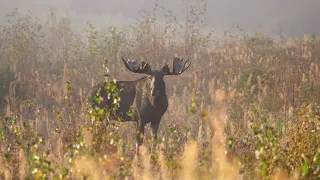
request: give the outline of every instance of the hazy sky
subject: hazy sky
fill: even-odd
[[[254,31],[259,30],[268,33],[275,33],[281,28],[285,34],[299,34],[315,32],[320,35],[320,0],[212,0],[208,0],[207,11],[207,20],[209,28],[222,28],[226,29],[230,28],[232,24],[239,24],[240,27],[248,31]],[[0,22],[5,21],[5,14],[16,8],[23,12],[30,10],[36,15],[40,17],[45,17],[49,8],[55,8],[59,14],[67,15],[73,19],[74,23],[79,24],[84,24],[90,20],[99,27],[105,27],[111,24],[116,26],[133,22],[138,17],[140,9],[145,8],[152,9],[155,0],[73,0],[0,0]],[[159,5],[172,10],[183,21],[184,12],[182,12],[185,6],[184,4],[186,0],[159,0]],[[164,16],[159,14],[159,19]]]

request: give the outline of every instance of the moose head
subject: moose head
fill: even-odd
[[[123,61],[127,69],[135,73],[140,73],[147,74],[147,80],[149,85],[148,88],[150,91],[150,95],[154,98],[158,98],[160,94],[160,92],[164,92],[165,90],[165,83],[163,79],[164,75],[179,75],[185,71],[187,69],[188,69],[191,64],[188,58],[188,60],[184,62],[182,57],[182,59],[175,57],[173,60],[173,68],[171,72],[170,70],[170,66],[166,63],[161,70],[152,70],[149,64],[143,61],[139,62],[134,60],[126,59],[122,57],[122,61]]]

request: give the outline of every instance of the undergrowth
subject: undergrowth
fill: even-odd
[[[315,34],[307,35],[303,37],[283,37],[280,42],[260,33],[249,35],[237,28],[225,32],[224,42],[215,41],[214,33],[204,33],[206,26],[205,17],[208,6],[205,1],[189,1],[185,8],[186,16],[184,22],[178,21],[172,11],[161,6],[160,1],[154,1],[154,8],[150,11],[144,8],[136,23],[122,28],[111,26],[106,30],[100,31],[90,22],[85,32],[74,31],[72,23],[67,17],[58,18],[53,10],[49,12],[47,21],[42,22],[30,14],[20,15],[16,9],[6,17],[9,23],[0,27],[0,179],[215,179],[317,179],[320,173],[319,120],[319,76],[320,42]],[[162,67],[166,62],[171,63],[173,56],[188,56],[192,62],[191,67],[183,74],[177,77],[166,77],[166,82],[169,107],[160,124],[159,134],[155,149],[151,151],[151,133],[147,130],[141,156],[135,155],[135,123],[113,121],[110,116],[117,108],[119,101],[115,84],[116,80],[135,80],[140,76],[127,72],[121,61],[121,56],[147,61],[154,67]],[[92,86],[102,81],[106,81],[106,87],[110,93],[114,95],[114,109],[108,111],[101,109],[86,109],[87,93]],[[160,24],[155,15],[164,13],[165,25]]]

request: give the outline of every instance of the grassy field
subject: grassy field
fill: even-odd
[[[143,11],[136,23],[119,29],[111,26],[106,30],[99,30],[89,23],[85,31],[72,29],[72,22],[67,18],[58,18],[53,11],[49,12],[47,21],[42,22],[32,15],[21,15],[15,11],[7,15],[8,24],[0,27],[0,179],[185,179],[316,179],[320,174],[320,124],[319,120],[320,84],[319,78],[320,42],[314,34],[297,37],[282,37],[277,41],[272,38],[260,33],[249,35],[237,28],[225,32],[225,36],[219,38],[204,32],[205,4],[199,3],[196,10],[190,7],[190,12],[186,18],[186,25],[180,25],[170,11],[166,14],[165,25],[160,25],[155,17],[156,5],[153,11]],[[107,126],[105,121],[93,121],[90,126],[83,125],[88,121],[81,112],[87,93],[92,86],[106,79],[103,74],[110,73],[112,78],[119,80],[133,80],[143,76],[128,72],[121,61],[121,56],[148,61],[153,68],[161,68],[166,62],[170,64],[174,56],[190,58],[192,66],[181,75],[165,77],[169,102],[169,108],[161,122],[156,150],[150,151],[151,135],[148,125],[141,157],[135,155],[135,124],[114,122],[112,126]]]

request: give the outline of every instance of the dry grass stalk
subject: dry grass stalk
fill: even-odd
[[[225,141],[224,130],[224,124],[227,120],[227,116],[225,106],[225,104],[224,104],[227,99],[226,94],[224,90],[218,89],[215,93],[214,97],[216,101],[213,111],[211,123],[215,132],[213,140],[213,162],[214,162],[212,166],[215,170],[217,173],[217,179],[222,180],[231,180],[236,179],[239,175],[239,171],[238,167],[234,164],[228,162],[226,155]]]

